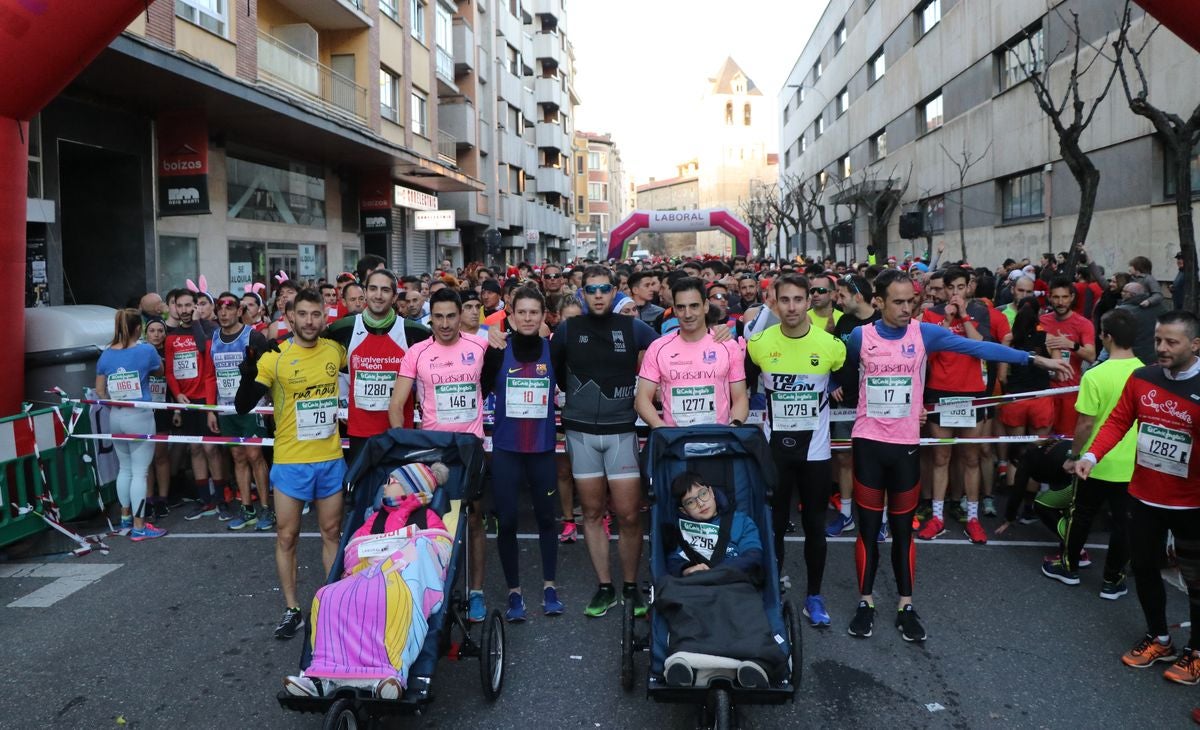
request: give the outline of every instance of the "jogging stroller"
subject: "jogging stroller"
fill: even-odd
[[[452,632],[458,631],[457,656],[479,658],[484,697],[492,702],[502,692],[505,664],[504,622],[499,611],[493,609],[482,624],[482,634],[477,644],[466,621],[467,531],[467,502],[481,496],[485,453],[481,441],[473,435],[413,430],[393,429],[371,438],[347,473],[346,512],[342,528],[342,545],[326,583],[338,581],[343,574],[343,554],[351,535],[362,525],[379,489],[393,469],[413,462],[446,464],[450,471],[449,479],[435,493],[429,507],[442,517],[453,539],[441,605],[429,615],[427,632],[418,657],[410,664],[407,689],[399,700],[376,699],[369,690],[341,686],[323,697],[297,696],[281,691],[277,697],[282,708],[308,713],[325,713],[324,728],[355,728],[389,716],[419,714],[435,697],[432,680],[438,659],[450,652]],[[312,662],[311,625],[306,631],[299,668],[306,669]]]
[[[707,483],[723,489],[726,502],[752,519],[760,534],[764,558],[762,604],[771,632],[786,639],[787,673],[766,688],[743,688],[721,678],[712,679],[706,686],[670,687],[664,679],[664,665],[668,655],[668,624],[651,596],[647,634],[642,635],[634,619],[632,602],[626,602],[622,616],[622,651],[620,677],[624,690],[631,690],[635,682],[635,655],[648,649],[650,655],[646,694],[657,702],[697,704],[699,727],[734,728],[734,705],[779,704],[794,699],[802,674],[802,640],[792,604],[782,600],[774,552],[768,496],[778,481],[766,439],[759,428],[706,426],[683,428],[662,428],[652,431],[643,452],[651,509],[650,548],[650,571],[653,584],[667,574],[666,556],[677,547],[675,526],[678,514],[670,492],[673,479],[685,471],[698,472]]]

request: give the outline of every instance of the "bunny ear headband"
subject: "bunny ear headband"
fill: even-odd
[[[209,301],[214,301],[208,290],[208,286],[206,278],[202,273],[198,278],[199,284],[194,283],[190,278],[186,280],[186,288],[196,294],[202,295],[209,299]]]
[[[256,283],[245,285],[244,290],[246,294],[255,296],[260,307],[263,306],[262,292],[265,290],[266,286],[263,282],[256,282]]]
[[[279,273],[274,276],[274,278],[279,285],[289,280],[289,278],[284,270],[280,270]]]

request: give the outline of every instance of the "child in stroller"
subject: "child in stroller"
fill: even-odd
[[[302,674],[285,677],[285,691],[295,696],[319,696],[332,694],[338,687],[352,687],[369,690],[380,699],[400,699],[407,685],[407,670],[421,649],[427,630],[427,618],[444,600],[443,590],[453,542],[438,514],[427,507],[436,489],[447,481],[450,472],[444,464],[411,463],[394,470],[379,491],[374,513],[369,512],[344,549],[343,579],[319,588],[312,604],[312,662]]]
[[[770,677],[785,673],[787,658],[782,640],[774,636],[763,613],[745,610],[746,605],[760,606],[764,551],[754,520],[732,508],[724,490],[706,484],[696,472],[685,472],[672,480],[671,493],[678,507],[678,547],[666,557],[669,575],[655,589],[655,606],[665,616],[670,632],[669,647],[671,651],[664,664],[664,677],[668,686],[683,687],[705,684],[715,677],[735,678],[739,686],[750,688],[770,687]]]

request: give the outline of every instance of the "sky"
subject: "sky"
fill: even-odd
[[[732,56],[774,106],[774,101],[827,2],[818,0],[567,0],[568,35],[574,45],[576,60],[575,86],[582,102],[576,111],[575,130],[612,134],[627,171],[639,185],[652,177],[662,179],[674,176],[674,165],[694,157],[695,127],[688,122],[709,78],[715,74],[727,56]],[[770,138],[778,140],[777,129]],[[779,117],[772,115],[776,128]]]

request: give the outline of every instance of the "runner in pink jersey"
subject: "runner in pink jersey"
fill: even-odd
[[[679,280],[672,288],[674,312],[680,323],[679,330],[655,341],[646,349],[640,368],[634,407],[643,420],[653,428],[664,426],[685,426],[711,424],[740,425],[748,415],[749,401],[745,379],[743,347],[735,341],[716,343],[707,329],[706,318],[709,307],[701,279],[689,277]],[[662,403],[662,417],[657,414],[653,401],[656,390]]]

